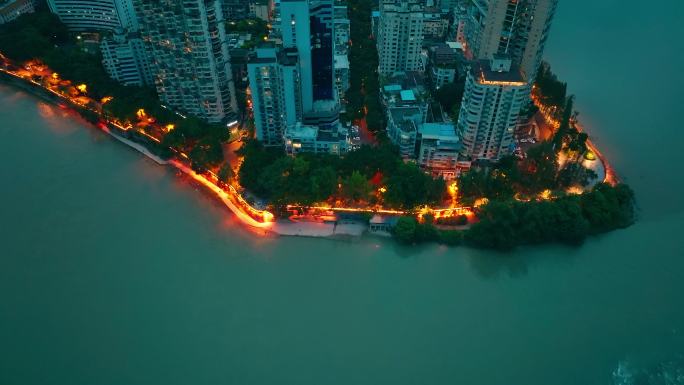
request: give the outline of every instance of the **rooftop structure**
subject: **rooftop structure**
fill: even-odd
[[[284,135],[284,140],[286,153],[293,155],[303,152],[316,153],[327,153],[337,155],[345,154],[349,149],[350,142],[346,130],[342,129],[331,131],[324,131],[315,126],[303,124],[300,122],[287,128]]]
[[[415,154],[415,148],[417,133],[417,127],[425,121],[425,113],[421,108],[415,107],[391,107],[387,109],[388,122],[387,127],[388,135],[391,141],[398,146],[402,157],[407,158],[412,158]]]

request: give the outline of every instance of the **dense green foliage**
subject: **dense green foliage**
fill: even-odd
[[[192,168],[198,172],[202,172],[219,165],[223,160],[222,143],[228,140],[230,136],[229,132],[224,126],[216,124],[208,124],[194,117],[189,117],[186,119],[181,119],[176,125],[175,129],[164,136],[162,143],[163,146],[179,150],[187,153],[191,161]]]
[[[442,230],[438,229],[429,221],[420,223],[413,217],[404,216],[399,218],[396,225],[393,230],[393,236],[402,243],[406,244],[410,244],[428,242],[436,242],[453,246],[460,245],[463,240],[464,231],[452,230]]]
[[[525,195],[536,195],[545,190],[564,190],[571,186],[586,187],[598,176],[592,171],[579,164],[580,158],[570,159],[562,169],[558,165],[556,150],[552,142],[543,142],[527,150],[527,158],[520,160],[511,156],[503,158],[496,164],[486,168],[474,169],[462,174],[459,178],[459,193],[462,201],[467,204],[479,198],[485,198],[499,200],[505,200],[511,198],[517,193]],[[586,140],[586,136],[579,140]]]
[[[554,106],[561,110],[566,102],[567,84],[560,81],[552,71],[550,65],[546,62],[542,62],[539,68],[535,81],[536,94],[539,98],[541,103],[546,106]]]
[[[457,119],[465,87],[465,79],[458,79],[460,80],[446,84],[434,92],[434,97],[440,104],[444,111],[450,115],[455,120]]]
[[[413,208],[420,205],[440,203],[445,192],[445,182],[440,179],[436,180],[425,174],[414,164],[404,164],[398,155],[396,148],[386,143],[376,147],[365,146],[342,157],[326,154],[315,154],[305,153],[292,157],[285,156],[280,148],[266,148],[256,141],[250,141],[240,150],[245,159],[239,171],[241,185],[256,194],[276,204],[292,203],[305,204],[335,199],[360,203],[382,203],[388,207],[403,208]],[[387,187],[384,195],[377,190],[381,187]]]
[[[582,195],[570,195],[551,200],[524,202],[512,200],[495,200],[480,208],[478,215],[479,221],[473,224],[469,229],[461,231],[437,229],[428,218],[424,223],[420,223],[413,217],[403,217],[399,219],[393,231],[394,237],[401,242],[409,244],[425,242],[434,242],[457,245],[463,242],[473,247],[509,250],[521,245],[530,245],[553,242],[575,245],[580,243],[589,235],[598,234],[629,226],[635,220],[634,195],[628,185],[620,184],[614,187],[606,184],[598,184],[592,191]]]
[[[507,201],[493,201],[484,206],[478,216],[480,220],[471,227],[465,235],[466,242],[473,246],[506,250],[521,245],[557,242],[572,244],[581,243],[587,236],[629,226],[634,221],[635,213],[633,192],[627,185],[621,184],[614,187],[606,184],[599,184],[590,192],[580,195],[571,195],[548,201],[535,201],[523,203],[511,200]]]
[[[347,106],[347,115],[353,119],[365,117],[369,130],[376,133],[384,130],[384,113],[379,100],[378,57],[376,43],[372,36],[371,17],[373,2],[365,0],[351,0],[347,2],[350,21],[351,45],[349,54],[350,70],[350,89],[346,92]]]

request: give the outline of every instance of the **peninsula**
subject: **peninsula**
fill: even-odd
[[[455,48],[444,44],[427,45],[430,78],[424,86],[415,71],[398,71],[377,51],[386,35],[376,29],[372,1],[350,0],[344,8],[351,24],[345,48],[334,47],[348,58],[348,85],[344,90],[344,111],[324,98],[324,87],[312,94],[297,93],[276,101],[272,95],[297,89],[277,84],[275,79],[293,69],[293,52],[274,43],[272,27],[257,19],[231,26],[238,32],[249,31],[247,68],[250,82],[236,87],[240,113],[217,120],[170,104],[156,89],[143,85],[125,85],[113,78],[101,53],[92,53],[92,39],[104,39],[71,30],[58,16],[46,11],[27,13],[0,27],[0,80],[79,113],[87,121],[160,163],[174,167],[218,197],[246,225],[260,233],[318,236],[359,235],[366,231],[394,236],[401,243],[438,242],[446,244],[503,249],[549,242],[579,244],[588,236],[629,226],[635,220],[634,195],[628,186],[620,182],[610,164],[593,143],[578,120],[565,84],[558,80],[546,62],[540,65],[532,83],[511,70],[517,68],[509,58],[496,56],[488,61],[464,58],[450,61]],[[491,92],[511,98],[508,106],[520,104],[519,109],[505,116],[514,123],[511,129],[489,135],[486,143],[478,144],[483,135],[470,132],[481,130],[483,110],[477,111],[479,121],[472,121],[476,105]],[[270,108],[282,108],[284,117],[291,101],[309,99],[314,112],[293,120],[284,131],[268,131]],[[382,9],[385,19],[393,14],[417,10]],[[287,42],[286,32],[280,27],[278,39]],[[314,57],[324,57],[326,52],[313,50]],[[448,82],[437,75],[446,74]]]

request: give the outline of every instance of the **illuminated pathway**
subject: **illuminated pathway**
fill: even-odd
[[[591,139],[587,139],[587,146],[600,160],[604,166],[605,174],[603,182],[615,186],[619,181],[619,179],[608,161],[593,143]],[[560,122],[552,116],[552,115],[555,110],[555,106],[553,109],[543,105],[533,93],[531,98],[536,106],[537,106],[545,122],[556,130],[560,127]],[[580,132],[585,132],[584,128],[577,120],[574,123],[575,128]]]
[[[189,158],[183,153],[177,151],[178,157],[167,161],[161,159],[150,152],[146,147],[119,136],[108,128],[107,124],[126,132],[133,127],[129,124],[125,127],[117,121],[105,120],[102,115],[101,106],[112,98],[104,98],[101,103],[85,96],[86,85],[74,86],[82,93],[74,97],[58,92],[50,87],[50,82],[46,85],[31,79],[31,64],[27,67],[22,67],[16,72],[0,66],[0,71],[11,76],[55,95],[72,105],[96,113],[102,121],[98,126],[102,130],[141,152],[161,164],[170,164],[211,191],[234,213],[239,220],[250,227],[269,231],[278,232],[274,225],[274,215],[266,210],[257,210],[249,204],[233,186],[228,185],[226,189],[219,187],[217,175],[209,171],[203,174],[198,174],[181,160]],[[428,213],[436,218],[447,218],[461,215],[474,216],[473,210],[469,207],[441,207],[435,208],[425,207],[407,211],[387,209],[381,207],[369,208],[318,206],[303,206],[287,205],[288,209],[298,208],[309,210],[318,210],[345,213],[366,213],[390,215],[415,215],[420,219]],[[617,177],[605,158],[589,139],[586,144],[590,150],[596,154],[603,164],[606,171],[604,181],[613,185],[617,183]],[[557,128],[559,122],[553,118],[550,110],[539,103],[537,99],[533,98],[547,124]],[[137,132],[155,142],[159,143],[160,139],[146,132],[143,127],[138,127]],[[51,78],[57,80],[58,74],[48,72],[48,68],[43,66],[41,77],[48,73]],[[158,129],[151,119],[146,124]],[[580,132],[584,129],[576,122],[576,127]],[[139,116],[146,117],[144,111],[140,109]],[[5,58],[0,54],[0,60]]]
[[[253,227],[262,228],[270,228],[273,224],[273,217],[269,212],[265,211],[258,212],[264,217],[264,222],[259,222],[243,211],[233,203],[231,197],[235,197],[235,194],[232,195],[219,187],[204,176],[200,174],[198,174],[190,168],[179,161],[174,159],[169,162],[172,165],[184,173],[203,185],[216,194],[233,213],[243,222]]]

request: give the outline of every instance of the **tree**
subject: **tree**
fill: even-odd
[[[567,188],[573,186],[580,186],[584,187],[589,185],[591,181],[597,178],[597,174],[593,170],[585,168],[585,167],[578,163],[570,163],[560,170],[557,177],[557,183],[560,188]]]
[[[230,164],[231,163],[225,162],[221,167],[217,175],[219,180],[223,183],[229,183],[234,178],[235,174]]]
[[[553,144],[555,149],[560,149],[562,145],[564,140],[570,129],[571,118],[573,113],[573,108],[574,96],[572,95],[567,98],[560,122],[559,128],[554,135],[553,140]]]
[[[355,170],[351,175],[343,180],[342,185],[342,192],[344,197],[348,199],[356,201],[366,199],[371,191],[371,187],[368,181],[360,172]]]
[[[466,234],[465,239],[469,244],[480,247],[508,250],[514,248],[518,243],[516,227],[518,224],[518,219],[516,214],[511,205],[497,201],[491,201],[481,209],[479,216],[480,221],[474,224]]]
[[[414,217],[408,217],[404,216],[399,218],[393,230],[393,234],[396,239],[403,243],[408,244],[414,243],[416,240],[416,228],[418,224]]]
[[[465,80],[460,80],[454,82],[448,83],[443,86],[434,92],[434,97],[440,104],[445,111],[452,111],[456,106],[460,106],[464,91],[465,85]]]

